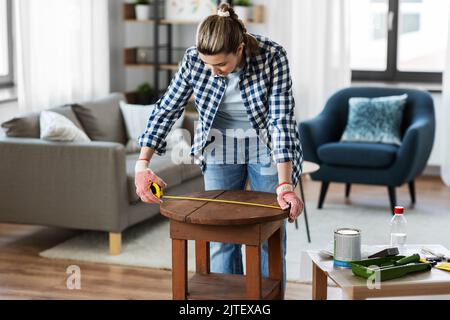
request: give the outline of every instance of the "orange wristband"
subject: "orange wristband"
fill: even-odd
[[[282,185],[287,184],[292,184],[288,182],[283,182],[278,185],[277,186],[275,189],[276,189]]]

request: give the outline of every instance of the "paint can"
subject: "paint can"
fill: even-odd
[[[361,232],[359,229],[349,228],[339,228],[334,231],[334,266],[340,268],[351,268],[350,261],[355,261],[361,259]]]

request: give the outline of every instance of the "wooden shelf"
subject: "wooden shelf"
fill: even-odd
[[[155,23],[155,20],[151,19],[153,20],[145,20],[129,19],[125,19],[123,20],[127,23],[136,23],[151,24]]]
[[[202,21],[182,20],[174,20],[163,19],[159,20],[159,23],[165,25],[197,25]],[[129,19],[125,19],[123,20],[127,23],[133,23],[152,24],[154,23],[158,20],[152,19],[145,20]],[[244,24],[249,25],[254,25],[263,24],[263,22],[256,22],[249,20],[243,20]]]
[[[131,63],[127,63],[126,62],[125,67],[130,68],[142,68],[146,69],[149,68],[154,68],[155,66],[155,64],[145,64]],[[177,71],[179,67],[179,65],[177,64],[160,64],[159,66],[160,70],[168,71],[167,70],[173,71]]]
[[[194,20],[185,20],[165,19],[163,18],[159,20],[153,19],[137,20],[135,14],[135,4],[129,4],[125,3],[123,9],[123,18],[124,22],[129,23],[148,24],[152,24],[157,22],[164,25],[197,25],[202,21]],[[249,25],[263,24],[263,21],[259,22],[260,21],[256,22],[252,20],[243,20],[244,24]]]
[[[236,275],[212,273],[208,274],[201,274],[195,273],[189,281],[188,286],[188,300],[207,300],[211,299],[224,300],[246,300],[246,284],[244,275]],[[278,295],[279,293],[281,283],[279,281],[266,278],[262,278],[262,300],[272,299]]]
[[[160,69],[165,70],[177,71],[179,68],[179,64],[161,64],[160,67]]]
[[[136,64],[129,63],[124,65],[126,66],[124,67],[131,68],[141,68],[145,69],[149,68],[153,68],[156,66],[153,64],[140,64],[134,63]]]
[[[124,66],[128,68],[151,68],[155,67],[155,63],[138,63],[137,60],[137,48],[125,48],[124,51]],[[158,67],[162,70],[167,70],[174,71],[178,70],[179,66],[179,63],[174,63],[170,64],[164,63],[160,63]],[[179,58],[180,60],[180,56],[175,56]]]

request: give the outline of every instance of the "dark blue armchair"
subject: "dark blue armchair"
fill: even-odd
[[[319,196],[318,209],[322,208],[330,182],[346,183],[346,197],[349,197],[351,184],[387,185],[392,213],[396,202],[395,188],[408,182],[412,203],[415,204],[415,190],[414,179],[424,170],[431,152],[434,140],[435,126],[434,103],[429,93],[423,91],[408,89],[372,87],[353,87],[340,90],[329,98],[323,111],[316,117],[310,120],[300,123],[304,159],[320,164],[320,170],[310,175],[313,180],[322,181],[321,191]],[[348,102],[350,97],[375,97],[405,94],[409,94],[404,111],[402,123],[402,142],[400,146],[377,143],[351,142],[339,142],[346,126],[348,115],[349,106]]]

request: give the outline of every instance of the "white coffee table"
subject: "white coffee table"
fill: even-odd
[[[327,300],[327,282],[329,277],[338,287],[342,289],[344,298],[353,300],[380,297],[415,296],[450,294],[450,272],[434,268],[430,271],[412,273],[400,278],[381,282],[379,288],[369,288],[367,280],[363,278],[355,276],[350,269],[333,268],[333,259],[326,259],[316,251],[307,251],[309,256],[312,260],[313,266],[313,279],[312,298],[316,300]],[[406,255],[420,252],[422,245],[408,245]],[[427,247],[440,252],[449,252],[446,248],[441,245],[423,245]],[[387,246],[367,246],[368,252],[378,252]]]

